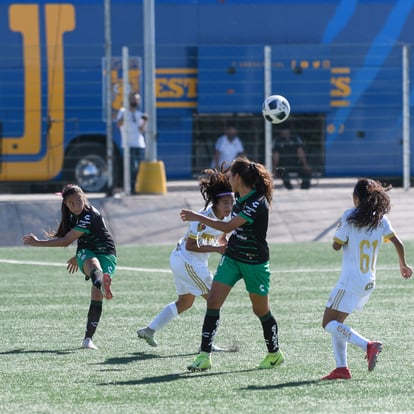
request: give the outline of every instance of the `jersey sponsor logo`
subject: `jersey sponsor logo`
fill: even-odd
[[[218,246],[217,241],[215,236],[210,234],[205,233],[197,232],[197,236],[196,240],[197,244],[198,247],[207,245],[214,246]]]
[[[247,241],[248,239],[247,237],[240,234],[237,234],[237,238],[240,240]]]
[[[256,212],[256,206],[252,205],[253,206],[246,206],[244,210],[243,209],[243,213],[249,216],[249,218],[252,214],[252,213]]]
[[[83,227],[81,226],[85,227],[89,225],[91,221],[91,215],[87,214],[79,220],[78,226]]]

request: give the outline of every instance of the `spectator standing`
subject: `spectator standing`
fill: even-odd
[[[229,126],[226,130],[224,134],[217,139],[215,146],[215,150],[212,163],[212,168],[220,170],[223,163],[226,163],[227,167],[230,165],[233,160],[239,157],[244,155],[244,147],[241,140],[238,136],[238,130],[233,126]]]
[[[145,132],[148,119],[147,115],[139,110],[141,102],[140,95],[133,92],[129,96],[129,108],[127,109],[123,107],[119,110],[117,117],[117,126],[120,128],[123,148],[129,147],[130,161],[130,178],[131,194],[135,193],[136,180],[139,169],[139,163],[145,159],[145,152],[146,146],[144,134]]]

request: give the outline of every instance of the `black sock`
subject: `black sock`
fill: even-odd
[[[259,318],[262,324],[264,337],[268,351],[273,353],[279,351],[278,334],[278,326],[276,320],[273,316],[269,310],[269,313]]]
[[[96,288],[100,290],[101,286],[103,282],[103,272],[100,270],[96,268],[90,272],[90,277],[92,281],[92,283]]]
[[[203,325],[202,332],[202,336],[201,351],[211,353],[212,346],[214,338],[216,334],[219,323],[220,314],[220,310],[212,309],[207,309]]]
[[[85,334],[85,338],[92,338],[95,332],[99,322],[102,312],[102,301],[96,301],[92,300],[90,304],[90,305],[87,317],[87,322]]]

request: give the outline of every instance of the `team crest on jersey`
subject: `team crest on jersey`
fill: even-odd
[[[206,225],[202,223],[198,223],[197,230],[199,232],[203,231],[204,229],[205,231]]]

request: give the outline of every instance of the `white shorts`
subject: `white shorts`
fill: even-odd
[[[213,277],[208,268],[204,265],[192,265],[185,261],[179,251],[174,250],[170,256],[170,266],[173,273],[176,287],[176,291],[178,295],[188,294],[189,293],[195,296],[207,295],[211,287]]]
[[[364,291],[358,292],[354,292],[343,288],[342,284],[337,284],[333,289],[330,294],[330,295],[325,307],[349,314],[356,310],[362,310],[365,304],[366,304],[374,290],[374,285],[370,288]]]

